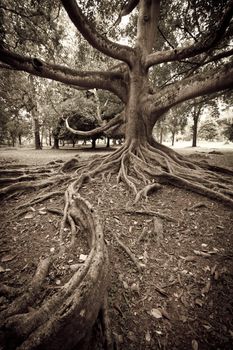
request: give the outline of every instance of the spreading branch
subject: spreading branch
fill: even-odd
[[[184,101],[208,94],[232,88],[233,86],[233,63],[229,63],[224,65],[216,70],[212,70],[205,73],[201,73],[177,82],[160,90],[160,92],[153,95],[148,98],[147,102],[150,102],[150,112],[155,114],[162,110],[166,110],[171,107]]]
[[[125,85],[123,81],[123,74],[120,72],[110,72],[88,71],[78,71],[61,65],[51,64],[39,59],[21,55],[12,52],[3,48],[0,48],[0,63],[9,67],[15,70],[24,71],[30,74],[41,77],[50,79],[64,83],[70,85],[78,86],[89,89],[92,88],[102,89],[110,91],[114,93],[122,99],[125,99],[126,89]]]
[[[117,127],[121,125],[123,122],[122,114],[118,114],[106,124],[102,126],[96,128],[89,131],[84,131],[73,129],[69,124],[69,116],[65,121],[67,129],[74,134],[82,136],[90,137],[101,133],[109,131],[112,127],[117,126]]]
[[[67,13],[71,20],[78,30],[89,43],[96,49],[110,57],[121,60],[121,61],[126,62],[130,67],[132,64],[134,54],[134,50],[126,45],[122,45],[115,43],[99,33],[97,31],[90,23],[83,13],[78,5],[75,0],[61,0],[64,7]]]
[[[202,40],[190,46],[182,48],[177,48],[173,50],[159,51],[155,53],[148,55],[145,61],[145,67],[148,68],[153,65],[156,65],[162,63],[180,60],[187,58],[193,57],[208,51],[216,46],[222,38],[226,31],[229,25],[233,15],[233,0],[231,0],[228,5],[225,12],[220,21],[214,33],[212,29],[207,32],[202,39]]]

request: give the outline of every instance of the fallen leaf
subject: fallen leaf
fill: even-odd
[[[47,212],[43,210],[39,210],[39,214],[42,215],[48,214],[47,213]]]
[[[211,255],[208,251],[208,253],[202,251],[196,250],[193,251],[196,255],[206,257],[210,257]]]
[[[149,342],[151,341],[151,338],[149,330],[147,330],[145,337],[146,341]]]
[[[211,286],[211,282],[209,281],[208,280],[205,286],[201,291],[202,294],[207,294],[209,291]]]
[[[151,309],[150,314],[157,319],[162,318],[163,315],[162,314],[160,310],[158,309],[153,309],[155,308]]]
[[[37,211],[36,210],[35,208],[31,207],[28,208],[33,212]]]
[[[198,343],[194,338],[192,341],[192,349],[194,350],[198,350]]]
[[[85,260],[86,260],[88,255],[80,254],[79,259],[80,262],[85,262]]]
[[[214,275],[215,272],[217,267],[217,264],[216,264],[212,267],[211,271],[211,275]]]
[[[126,281],[123,281],[123,285],[125,289],[129,289],[127,288],[129,287]]]
[[[189,262],[195,261],[198,259],[194,256],[186,256],[184,259]]]
[[[24,217],[26,219],[30,219],[34,218],[35,215],[32,213],[31,212],[27,213]]]
[[[131,288],[131,290],[139,293],[139,283],[137,282],[138,283],[133,283],[130,288]]]
[[[1,265],[0,267],[0,273],[6,272],[5,271],[5,270]]]
[[[6,255],[2,257],[1,262],[8,262],[13,260],[14,258],[15,260],[16,255]]]
[[[80,268],[81,264],[73,264],[69,266],[72,271],[76,271]]]
[[[203,306],[203,301],[201,299],[197,298],[196,300],[195,298],[195,304],[196,304],[201,307]]]
[[[203,327],[207,330],[210,330],[211,328],[211,326],[204,324],[203,323]]]

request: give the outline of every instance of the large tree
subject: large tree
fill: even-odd
[[[77,86],[88,89],[96,88],[110,91],[120,98],[125,107],[123,112],[93,130],[86,132],[72,129],[67,120],[67,127],[76,134],[84,136],[92,136],[100,133],[121,130],[125,135],[125,143],[113,153],[81,164],[75,159],[67,165],[62,167],[56,175],[52,172],[47,181],[36,178],[34,182],[21,182],[1,189],[0,196],[6,196],[20,190],[45,187],[51,184],[69,183],[65,196],[64,216],[61,224],[60,237],[62,241],[65,222],[69,223],[75,236],[76,223],[90,233],[90,253],[85,263],[61,289],[42,304],[40,308],[27,313],[22,313],[36,298],[53,257],[48,257],[40,262],[35,276],[26,292],[15,300],[3,313],[1,320],[5,328],[18,341],[10,347],[21,345],[21,349],[70,349],[78,344],[81,349],[100,310],[109,344],[105,294],[106,290],[108,259],[101,226],[97,213],[78,193],[83,183],[99,174],[103,176],[117,174],[117,180],[124,182],[135,195],[135,203],[150,190],[159,188],[165,183],[183,187],[221,201],[228,205],[233,206],[232,191],[229,178],[225,183],[221,173],[232,174],[232,171],[203,163],[191,162],[168,148],[155,141],[152,132],[155,125],[169,109],[185,101],[208,94],[233,88],[233,65],[230,59],[233,52],[228,46],[231,40],[233,7],[233,1],[178,1],[174,2],[154,0],[128,0],[121,9],[118,2],[112,1],[107,8],[105,1],[89,1],[61,0],[63,7],[71,21],[84,38],[97,50],[111,59],[108,70],[88,71],[75,69],[75,59],[74,66],[68,67],[59,63],[50,63],[39,57],[27,55],[22,49],[18,51],[8,44],[5,36],[0,49],[1,68],[20,70],[39,77],[56,80],[68,85]],[[107,38],[105,25],[115,21],[115,25],[120,22],[121,17],[128,15],[134,10],[129,34],[136,37],[131,38],[132,46],[124,45]],[[174,75],[162,84],[159,80],[166,75],[159,73],[163,69],[174,70]],[[52,196],[53,192],[49,191],[34,200],[41,201]],[[119,17],[106,16],[107,11],[120,10]],[[76,169],[75,177],[67,175],[67,168]],[[42,6],[44,15],[51,19],[50,13],[46,12],[45,1]],[[39,2],[31,2],[38,7],[34,14],[38,16]],[[2,11],[17,11],[4,6]],[[159,77],[158,82],[152,78],[157,72]],[[100,19],[100,14],[105,14],[103,25]],[[119,60],[114,66],[112,59]],[[118,34],[108,31],[113,37]],[[28,17],[28,13],[24,13],[29,20],[34,17]],[[65,246],[61,245],[61,255]],[[176,44],[180,39],[182,46]],[[66,337],[65,343],[60,341]]]

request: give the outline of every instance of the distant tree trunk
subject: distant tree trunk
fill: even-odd
[[[56,134],[56,136],[55,136],[54,134],[54,143],[52,148],[55,149],[59,149],[59,139]]]
[[[11,136],[11,141],[12,147],[15,147],[15,136]]]
[[[41,145],[40,136],[40,128],[39,121],[37,117],[35,117],[33,118],[34,124],[34,135],[35,149],[37,150],[42,149]]]
[[[193,123],[193,134],[192,143],[192,147],[196,147],[197,145],[197,140],[198,124],[201,111],[201,106],[194,106]]]
[[[196,118],[194,117],[193,132],[192,147],[196,147],[197,145],[197,130],[198,122],[198,118]]]
[[[20,133],[18,136],[18,140],[20,147],[22,144],[22,135]]]
[[[174,146],[175,140],[175,132],[172,132],[172,146]]]
[[[52,146],[52,142],[51,129],[49,129],[48,132],[49,146]]]
[[[110,139],[111,138],[107,137],[107,142],[106,147],[109,148],[110,146]]]
[[[96,139],[98,138],[94,137],[91,139],[92,145],[92,149],[95,149],[96,147]]]
[[[41,131],[41,135],[40,144],[41,148],[43,148],[43,144],[44,134],[44,127],[42,127]]]
[[[74,149],[76,142],[76,141],[74,138],[72,141],[72,145]]]

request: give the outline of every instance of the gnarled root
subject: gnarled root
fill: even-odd
[[[77,345],[81,345],[86,335],[91,329],[103,305],[107,287],[108,257],[104,241],[102,229],[97,214],[88,202],[82,198],[79,194],[75,194],[70,198],[69,213],[70,217],[88,233],[88,240],[90,243],[90,252],[87,259],[77,272],[76,271],[69,281],[62,287],[49,299],[44,301],[39,309],[24,313],[17,313],[25,311],[25,307],[30,305],[34,299],[35,293],[34,289],[38,291],[37,284],[41,285],[41,273],[43,269],[43,276],[46,269],[38,268],[33,285],[33,293],[25,299],[25,303],[22,308],[23,299],[26,294],[16,299],[6,311],[6,319],[3,323],[2,328],[6,334],[5,341],[3,348],[7,349],[9,345],[14,349],[17,345],[17,349],[70,349]],[[12,339],[14,339],[14,343],[12,346]],[[29,287],[29,294],[31,290]]]
[[[81,163],[75,160],[62,166],[55,175],[49,175],[47,179],[18,182],[5,187],[0,190],[0,195],[6,196],[29,189],[49,187],[50,191],[45,192],[26,204],[27,206],[36,204],[50,198],[51,187],[55,196],[61,193],[52,187],[58,183],[62,186],[70,184],[65,193],[65,202],[60,230],[60,254],[64,246],[64,226],[69,223],[71,230],[71,241],[67,249],[75,248],[77,231],[87,233],[90,252],[84,263],[73,275],[69,281],[60,288],[48,299],[43,301],[37,309],[32,310],[28,309],[39,295],[39,291],[42,287],[46,269],[38,267],[39,271],[44,270],[43,274],[36,273],[35,277],[22,296],[17,297],[3,314],[2,319],[2,328],[5,333],[3,348],[19,349],[53,349],[68,350],[77,345],[81,350],[84,346],[83,340],[88,338],[91,329],[101,310],[105,310],[103,305],[107,286],[108,257],[104,241],[103,234],[98,215],[93,208],[79,193],[84,183],[89,181],[98,176],[108,180],[114,173],[119,181],[123,181],[135,197],[135,203],[143,196],[147,196],[149,191],[160,189],[162,184],[167,184],[187,189],[219,201],[233,207],[231,170],[217,169],[217,173],[213,172],[213,168],[202,163],[192,162],[173,151],[170,151],[165,147],[145,142],[140,144],[133,142],[127,142],[113,153]],[[141,266],[120,239],[116,235],[116,240],[135,263],[140,271]],[[110,340],[108,320],[105,316],[104,324],[107,332],[107,344]],[[41,261],[42,265],[48,260]],[[55,212],[60,214],[59,209]],[[14,339],[13,345],[10,340]],[[72,174],[67,172],[73,170]]]

